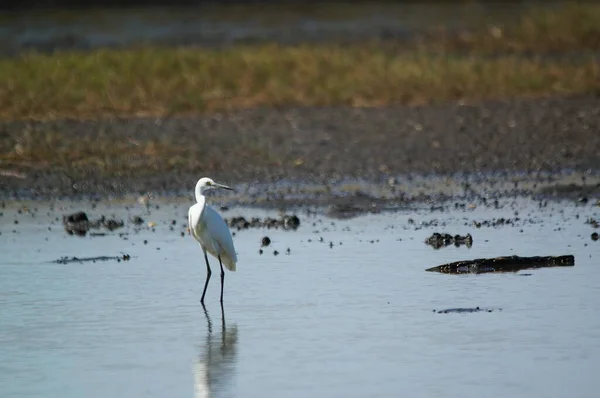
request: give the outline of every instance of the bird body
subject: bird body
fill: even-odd
[[[206,202],[204,197],[201,203],[197,203],[190,208],[188,216],[192,234],[200,244],[202,248],[216,258],[220,256],[224,266],[230,271],[236,271],[237,257],[229,228],[221,216],[210,206]]]
[[[221,216],[211,207],[206,202],[205,191],[214,188],[220,188],[230,190],[234,190],[227,186],[215,183],[211,178],[202,178],[197,182],[195,190],[195,195],[197,203],[190,207],[188,214],[188,224],[190,232],[194,238],[198,241],[204,253],[207,269],[207,276],[201,301],[203,304],[207,287],[212,273],[208,261],[207,252],[219,260],[221,271],[221,303],[223,300],[223,292],[224,278],[223,263],[228,270],[232,271],[236,271],[237,255],[235,250],[231,233],[227,225]]]

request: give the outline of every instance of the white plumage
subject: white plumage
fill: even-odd
[[[237,257],[229,228],[221,216],[210,206],[206,204],[204,197],[203,203],[198,203],[192,206],[189,211],[189,222],[192,227],[191,232],[192,234],[206,251],[216,258],[220,256],[224,266],[230,271],[236,271]]]
[[[234,189],[221,184],[215,183],[211,178],[203,178],[198,181],[195,190],[196,204],[190,207],[188,214],[188,221],[190,232],[199,243],[204,253],[207,267],[207,277],[201,301],[203,304],[206,291],[211,274],[211,271],[206,254],[207,252],[219,260],[221,267],[221,303],[223,295],[224,274],[222,264],[230,271],[236,271],[237,256],[231,233],[227,225],[221,216],[211,207],[206,202],[206,198],[203,193],[208,189],[217,188],[232,190]]]

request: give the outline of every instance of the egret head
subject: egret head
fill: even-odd
[[[199,180],[196,185],[195,193],[197,200],[201,196],[203,196],[205,192],[211,189],[215,189],[219,188],[233,191],[234,189],[228,186],[214,182],[211,178],[204,177]]]

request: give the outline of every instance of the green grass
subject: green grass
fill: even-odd
[[[91,118],[107,115],[170,115],[249,107],[297,105],[318,106],[336,105],[369,106],[424,103],[462,99],[468,100],[500,97],[562,95],[596,93],[600,90],[600,69],[597,59],[590,56],[576,63],[538,59],[523,60],[517,56],[505,56],[494,58],[394,54],[375,47],[353,46],[284,47],[266,45],[258,47],[240,47],[221,51],[215,50],[149,49],[122,51],[103,50],[90,53],[65,53],[48,56],[32,54],[0,61],[0,117],[4,119],[74,117]]]
[[[399,104],[420,104],[459,100],[467,101],[492,98],[533,97],[600,93],[600,68],[597,63],[600,46],[600,5],[571,5],[560,8],[544,10],[534,9],[510,25],[474,27],[471,31],[451,35],[443,30],[435,31],[414,42],[384,41],[347,44],[329,44],[286,46],[271,44],[243,45],[222,49],[141,48],[122,50],[97,50],[89,52],[60,52],[48,55],[31,53],[0,60],[0,119],[96,118],[106,116],[164,116],[253,107],[294,106],[381,106]],[[568,51],[578,53],[576,59],[556,56]]]

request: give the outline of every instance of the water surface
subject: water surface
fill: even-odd
[[[199,246],[183,231],[188,203],[162,203],[148,215],[130,202],[97,205],[57,203],[52,211],[42,203],[25,204],[36,213],[16,213],[22,204],[8,204],[0,220],[0,397],[184,397],[203,396],[224,397],[308,397],[387,397],[410,396],[445,397],[595,397],[600,384],[595,374],[600,365],[600,243],[590,239],[593,228],[584,222],[587,217],[600,218],[600,207],[558,202],[539,209],[538,203],[524,200],[497,209],[480,207],[446,212],[412,210],[363,216],[342,221],[300,212],[301,226],[297,231],[253,230],[237,231],[234,239],[239,256],[238,272],[226,274],[224,320],[218,303],[219,285],[218,272],[213,272],[205,312],[199,302],[205,276],[205,267]],[[575,267],[541,269],[508,274],[455,276],[424,272],[426,268],[450,261],[515,254],[524,256],[575,254]],[[103,214],[126,218],[136,213],[157,225],[137,232],[130,226],[101,237],[69,237],[54,218],[80,208],[93,217]],[[433,232],[472,233],[473,247],[433,249],[422,242]],[[131,261],[58,264],[50,262],[62,256],[116,255],[130,253]],[[470,222],[502,217],[513,218],[520,217],[515,226],[475,229]],[[477,306],[496,309],[492,313],[438,314],[433,309]],[[235,208],[224,215],[277,216],[275,211]],[[267,234],[273,242],[259,255],[260,239]]]

